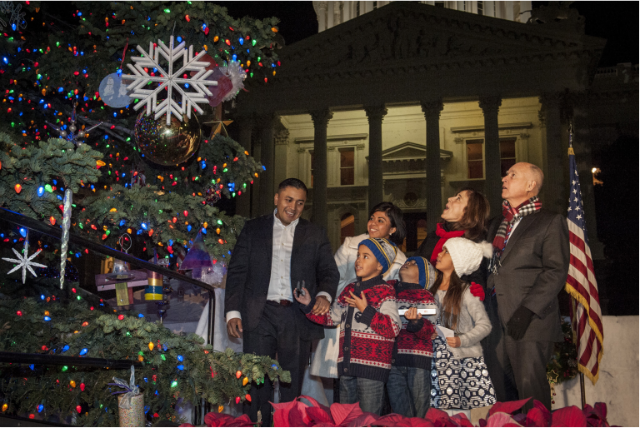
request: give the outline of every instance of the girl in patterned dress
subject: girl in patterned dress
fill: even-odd
[[[434,296],[440,310],[437,324],[454,331],[455,335],[444,340],[439,336],[434,339],[433,350],[431,406],[444,410],[451,414],[463,412],[470,418],[470,409],[492,405],[496,402],[495,393],[483,356],[480,341],[491,332],[491,324],[482,302],[470,292],[468,283],[461,281],[460,277],[478,269],[484,257],[491,257],[491,244],[484,242],[477,244],[465,238],[452,238],[446,242],[436,261],[437,277],[430,291]]]

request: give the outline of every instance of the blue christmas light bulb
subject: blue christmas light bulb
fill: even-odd
[[[177,358],[177,359],[179,362],[183,362],[184,361],[184,357],[182,355],[178,355]]]
[[[80,352],[79,355],[82,356],[87,354],[88,350],[87,348],[83,348]]]

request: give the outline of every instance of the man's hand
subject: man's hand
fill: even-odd
[[[364,294],[364,292],[361,292],[360,298],[353,293],[353,291],[350,291],[352,298],[346,297],[345,300],[349,305],[350,307],[354,307],[358,309],[360,312],[364,312],[364,311],[368,305],[368,303]]]
[[[326,314],[329,310],[330,306],[330,304],[328,300],[325,296],[321,295],[316,297],[316,302],[312,310],[312,314],[317,315],[322,315]],[[310,293],[306,292],[307,296]]]
[[[302,287],[303,293],[298,294],[297,288],[296,290],[295,288],[293,294],[295,299],[301,304],[305,306],[309,305],[310,301],[311,303],[311,298],[310,294],[307,289],[303,287],[303,289]],[[314,307],[314,310],[317,306],[317,303]]]
[[[242,322],[240,318],[231,318],[227,323],[227,330],[230,337],[239,338],[241,337],[241,333],[243,332],[242,326]]]
[[[533,317],[534,313],[524,306],[520,306],[515,312],[507,324],[507,334],[516,340],[520,340],[525,334],[530,324]]]
[[[417,312],[417,307],[413,307],[406,311],[404,315],[406,319],[411,321],[416,320],[416,321],[422,318],[421,314]]]

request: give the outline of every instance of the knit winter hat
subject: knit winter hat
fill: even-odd
[[[451,257],[456,274],[460,277],[470,274],[477,270],[480,266],[483,257],[491,258],[492,254],[492,245],[485,241],[479,243],[475,243],[469,239],[458,237],[460,238],[452,238],[446,241],[443,247],[447,249]]]
[[[358,246],[366,245],[370,249],[383,268],[382,275],[386,274],[395,259],[398,250],[394,244],[386,239],[382,238],[369,238],[360,242]]]
[[[425,258],[417,256],[407,258],[407,262],[408,261],[414,260],[419,270],[419,283],[423,288],[428,288],[434,283],[436,275],[435,270],[431,264]]]

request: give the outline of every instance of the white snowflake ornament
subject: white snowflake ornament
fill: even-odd
[[[206,86],[217,86],[217,81],[206,79],[214,72],[205,68],[210,65],[208,61],[198,61],[207,52],[203,50],[194,57],[192,45],[186,50],[184,41],[174,48],[174,37],[171,35],[169,48],[160,39],[156,45],[150,41],[148,54],[140,45],[136,48],[143,56],[131,58],[136,65],[127,64],[133,75],[122,75],[123,80],[134,80],[128,85],[129,97],[141,99],[134,107],[136,111],[146,104],[147,114],[155,113],[155,120],[165,114],[167,127],[171,122],[171,115],[182,121],[185,114],[191,119],[191,110],[195,109],[200,115],[204,112],[197,103],[207,103],[205,96],[213,95]],[[144,89],[150,81],[160,84],[155,88],[151,89]],[[158,103],[158,96],[164,90],[168,91],[165,99]],[[181,102],[177,102],[173,98],[175,91],[181,96]],[[161,65],[161,56],[166,62],[166,67]],[[174,63],[182,59],[182,65],[177,64],[174,68]],[[190,77],[187,73],[193,71],[197,73]],[[188,93],[185,88],[192,89]],[[151,69],[154,75],[149,74]]]
[[[27,268],[35,278],[37,276],[35,272],[32,267],[32,266],[44,268],[48,266],[42,264],[36,263],[32,261],[42,250],[40,249],[30,256],[28,256],[28,241],[26,238],[24,242],[24,247],[23,254],[21,254],[13,248],[12,249],[16,255],[18,259],[6,258],[2,258],[3,260],[14,263],[18,263],[19,264],[12,269],[6,273],[10,274],[19,269],[22,269],[22,282],[24,285],[26,278],[26,274]]]

